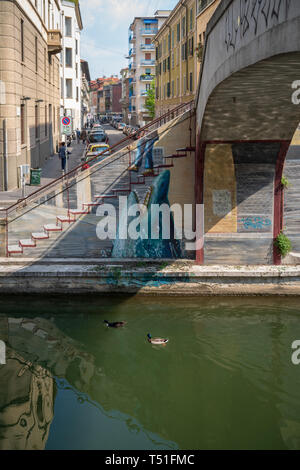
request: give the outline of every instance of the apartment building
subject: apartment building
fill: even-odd
[[[102,77],[95,80],[91,81],[90,85],[91,89],[91,97],[92,113],[95,119],[105,115],[108,116],[116,114],[121,114],[122,110],[120,101],[122,92],[122,84],[120,79],[116,76],[109,77]]]
[[[72,118],[73,130],[80,129],[81,125],[81,74],[80,51],[80,34],[83,28],[79,2],[78,0],[62,0],[62,42],[63,50],[61,56],[61,65],[60,69],[61,83],[61,108],[60,112],[61,116],[67,116]]]
[[[88,63],[87,61],[81,59],[80,63],[81,65],[81,129],[87,124],[91,117],[90,115],[91,111],[90,88],[90,75]]]
[[[147,121],[152,120],[145,106],[145,102],[147,95],[147,90],[151,88],[151,83],[155,76],[155,47],[153,43],[153,39],[168,17],[171,12],[168,10],[159,10],[155,12],[153,17],[136,17],[130,26],[129,31],[129,54],[128,54],[130,75],[129,86],[129,116],[130,124],[143,126]]]
[[[33,168],[42,167],[49,156],[53,154],[58,145],[60,132],[59,117],[60,96],[59,59],[58,55],[62,48],[61,31],[61,2],[57,0],[19,0],[11,1],[1,0],[0,5],[0,69],[0,190],[4,191],[13,189],[19,186],[20,165],[28,165]]]
[[[162,27],[156,35],[154,39],[154,43],[156,47],[156,115],[159,116],[182,103],[192,100],[195,96],[199,77],[206,26],[221,0],[181,0],[177,4]]]

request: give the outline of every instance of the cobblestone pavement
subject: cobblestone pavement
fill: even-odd
[[[27,196],[34,192],[40,187],[49,183],[54,179],[61,177],[61,166],[59,158],[57,154],[55,154],[48,159],[42,169],[41,180],[41,186],[34,186],[26,185],[25,192],[25,196]],[[80,163],[85,149],[85,147],[82,143],[76,144],[78,143],[74,140],[69,150],[71,149],[71,154],[68,161],[68,169],[70,170],[81,164]],[[4,192],[0,192],[0,207],[7,207],[13,204],[22,198],[22,189],[15,189],[15,190]],[[116,130],[112,127],[108,125],[104,125],[105,129],[109,137],[109,144],[112,146],[122,140],[126,136],[121,132]]]

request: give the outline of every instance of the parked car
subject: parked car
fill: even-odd
[[[96,132],[91,132],[88,136],[88,144],[95,143],[100,143],[105,142],[103,143],[108,143],[109,139],[107,134],[103,131],[101,131]]]
[[[85,163],[92,161],[91,163],[95,163],[100,161],[105,158],[111,154],[110,146],[107,144],[102,143],[104,144],[90,144],[84,158],[81,160]],[[100,158],[95,158],[95,157],[99,157]]]
[[[116,128],[118,129],[116,130],[123,130],[123,129],[125,125],[125,123],[121,122],[118,123]]]

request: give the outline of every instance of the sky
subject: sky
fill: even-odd
[[[91,78],[93,80],[101,76],[120,75],[120,70],[128,65],[128,60],[124,59],[128,52],[128,29],[135,16],[153,16],[154,12],[159,9],[165,10],[168,9],[172,10],[178,2],[178,0],[80,0],[80,6],[83,23],[83,30],[81,33],[81,58],[88,61]]]

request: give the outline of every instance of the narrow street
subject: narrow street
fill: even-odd
[[[26,185],[25,192],[25,197],[36,191],[38,188],[43,186],[60,177],[61,175],[61,166],[59,158],[57,154],[55,154],[49,158],[42,169],[41,186],[34,186]],[[80,142],[78,145],[76,139],[68,149],[72,151],[68,161],[68,169],[69,171],[81,164],[81,159],[84,154],[86,146]],[[22,189],[16,189],[16,190],[4,192],[0,192],[0,207],[7,207],[13,204],[22,198]],[[109,137],[109,145],[112,146],[123,140],[126,136],[121,131],[117,130],[108,124],[104,124],[104,128]],[[120,148],[122,148],[121,144]]]

